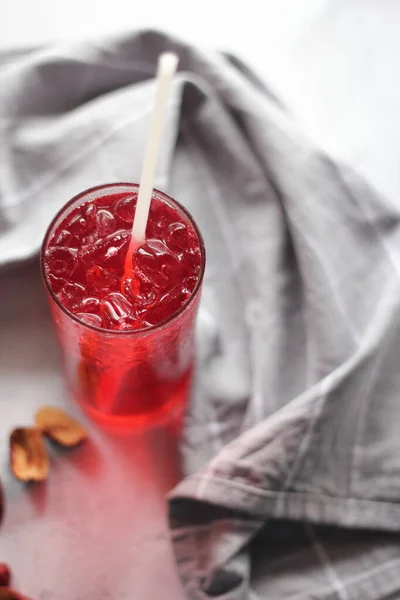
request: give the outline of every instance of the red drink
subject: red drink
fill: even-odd
[[[42,252],[42,271],[49,292],[51,310],[62,349],[68,385],[79,402],[96,418],[110,422],[146,422],[169,416],[173,407],[181,409],[188,394],[193,364],[193,331],[205,261],[205,253],[200,233],[187,211],[165,194],[155,191],[152,200],[145,242],[135,249],[131,265],[125,266],[137,196],[138,185],[132,184],[114,184],[91,189],[76,197],[62,209],[51,224],[44,240]]]

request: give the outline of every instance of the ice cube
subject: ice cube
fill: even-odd
[[[134,217],[137,200],[137,193],[125,197],[118,201],[115,207],[115,213],[119,218],[123,224],[127,224],[132,225]]]
[[[166,243],[170,249],[176,252],[181,252],[189,247],[189,239],[188,232],[187,228],[185,224],[180,222],[169,223],[165,236]]]
[[[99,315],[97,315],[89,313],[81,312],[77,312],[79,313],[75,313],[78,318],[85,323],[94,326],[98,327],[102,327],[102,320]]]
[[[134,257],[134,267],[158,287],[162,289],[173,286],[180,278],[182,271],[179,257],[175,254],[160,240],[151,239],[142,244],[137,250]]]
[[[114,329],[117,329],[121,331],[130,331],[140,329],[144,327],[144,326],[141,321],[137,318],[131,315],[127,317],[119,320],[117,326],[114,326]]]
[[[140,314],[141,319],[149,325],[155,325],[160,323],[174,315],[183,305],[187,299],[187,295],[180,285],[178,285],[170,291],[164,294],[161,298],[159,302],[144,312]]]
[[[146,232],[147,237],[157,239],[164,238],[164,232],[167,226],[168,222],[166,215],[166,211],[165,207],[161,204],[154,204],[154,209],[151,205],[150,212]]]
[[[66,227],[73,235],[77,236],[81,236],[89,233],[95,229],[96,223],[95,216],[96,218],[96,208],[94,204],[90,204],[85,206],[77,213],[73,213],[70,219],[67,223]]]
[[[118,290],[120,285],[120,279],[112,272],[102,267],[97,265],[92,265],[86,272],[86,280],[89,291],[95,292],[96,293],[101,292],[106,293]]]
[[[99,307],[100,301],[98,298],[94,297],[88,297],[83,300],[81,304],[81,308],[83,312],[93,313],[97,314],[99,310]]]
[[[191,276],[186,279],[183,283],[183,288],[187,295],[187,297],[190,297],[194,290],[198,280],[198,277],[194,276]]]
[[[133,307],[125,297],[120,292],[112,292],[100,301],[100,314],[105,325],[108,328],[114,329],[119,327],[123,321],[132,315],[133,317]]]
[[[99,239],[99,236],[96,231],[94,231],[90,233],[82,238],[81,239],[81,246],[92,245],[96,243]]]
[[[124,279],[123,284],[123,294],[137,307],[147,307],[156,301],[158,294],[154,284],[142,273],[136,269],[133,277]]]
[[[84,287],[80,284],[76,283],[66,283],[63,287],[58,294],[58,298],[62,305],[66,308],[72,312],[80,307],[83,300],[86,295],[86,291]]]
[[[116,231],[117,225],[116,221],[112,213],[105,209],[99,209],[96,216],[96,221],[95,230],[99,239]]]
[[[182,272],[181,266],[178,260],[178,267],[175,263],[167,262],[161,266],[161,272],[164,278],[167,282],[166,288],[168,286],[169,288],[173,286],[181,280]]]
[[[72,243],[74,239],[76,243],[78,240],[74,238],[74,237],[71,232],[65,229],[63,229],[51,243],[57,246],[70,247],[74,245],[76,245]]]
[[[89,244],[82,247],[79,252],[79,257],[84,264],[88,265],[108,263],[108,261],[112,262],[113,259],[123,258],[127,251],[129,243],[131,232],[119,230],[99,240],[93,244]]]
[[[50,274],[47,275],[50,285],[54,293],[57,294],[66,283],[66,280],[63,278],[57,277],[50,273]]]
[[[77,264],[77,250],[70,248],[56,246],[47,250],[46,255],[46,268],[47,272],[52,274],[57,277],[63,277],[68,278],[73,272]]]
[[[200,250],[196,248],[188,251],[184,252],[182,259],[187,268],[193,275],[197,275],[200,272],[201,258]]]

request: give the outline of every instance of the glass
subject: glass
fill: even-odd
[[[94,326],[81,320],[62,305],[51,288],[45,268],[46,250],[54,232],[64,219],[81,204],[110,194],[123,192],[130,193],[138,191],[138,184],[116,183],[92,188],[76,196],[61,209],[49,226],[43,242],[41,254],[41,267],[55,329],[61,348],[66,381],[71,394],[92,417],[101,422],[113,425],[150,425],[174,417],[182,412],[189,393],[193,370],[194,354],[194,327],[205,267],[205,249],[200,231],[188,211],[166,193],[154,189],[153,197],[172,207],[184,222],[192,226],[197,234],[201,257],[201,266],[198,280],[190,297],[178,311],[161,323],[137,330],[112,331]]]

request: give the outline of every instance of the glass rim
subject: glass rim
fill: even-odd
[[[111,334],[123,337],[132,337],[139,336],[156,331],[162,328],[179,317],[189,306],[197,296],[203,281],[206,263],[206,252],[203,237],[197,224],[188,209],[167,193],[157,188],[153,188],[152,195],[164,202],[170,202],[178,207],[194,228],[196,234],[199,242],[201,257],[201,261],[200,270],[196,284],[191,294],[181,307],[164,320],[159,323],[138,329],[132,330],[114,330],[90,324],[82,320],[64,306],[60,301],[50,285],[45,268],[45,253],[50,237],[53,232],[56,223],[62,215],[71,205],[80,200],[84,201],[85,197],[91,194],[109,189],[117,191],[117,188],[126,187],[136,191],[139,191],[139,184],[132,182],[113,182],[115,183],[102,184],[89,188],[77,194],[64,204],[57,212],[51,221],[44,236],[41,248],[40,255],[41,274],[47,290],[53,300],[64,313],[75,322],[84,327],[99,333],[107,334]]]

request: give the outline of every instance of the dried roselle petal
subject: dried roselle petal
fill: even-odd
[[[4,497],[3,488],[1,482],[0,483],[0,524],[1,524],[4,512]]]
[[[10,437],[10,459],[11,469],[16,478],[25,482],[42,481],[47,478],[49,470],[49,460],[43,439],[42,432],[37,428],[31,427],[29,428],[17,428],[12,431]]]
[[[0,587],[0,600],[28,600],[30,599],[25,596],[24,596],[17,592],[7,587]]]
[[[0,563],[0,587],[5,587],[9,586],[11,575],[9,567],[4,563]]]
[[[49,406],[45,406],[36,413],[35,419],[36,425],[46,436],[60,445],[66,447],[72,447],[77,445],[88,438],[87,430],[79,423],[65,412],[59,408]]]

